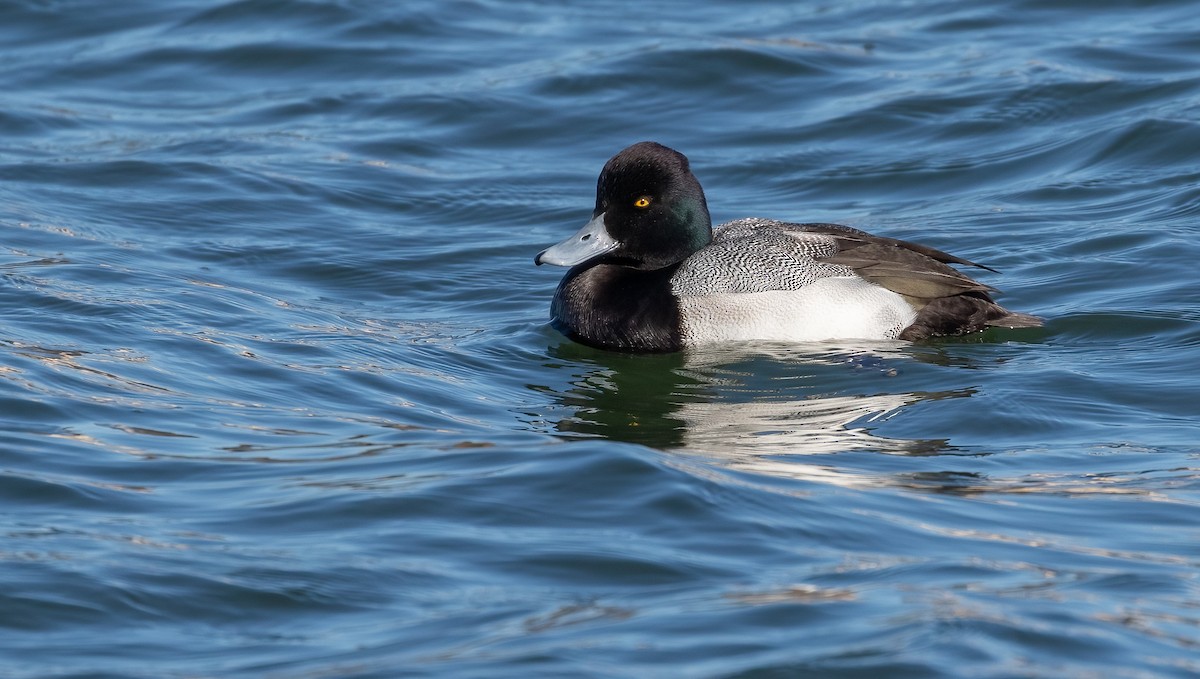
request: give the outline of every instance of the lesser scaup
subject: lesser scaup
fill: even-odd
[[[591,219],[577,234],[537,255],[534,262],[571,267],[556,290],[551,307],[552,324],[570,338],[591,346],[623,351],[668,352],[706,343],[753,340],[808,341],[839,339],[913,339],[974,333],[992,325],[1012,328],[1041,326],[1039,318],[1006,310],[991,300],[993,289],[948,266],[952,263],[995,270],[932,248],[832,224],[796,224],[756,218],[734,220],[713,230],[704,194],[684,155],[654,142],[640,142],[621,151],[606,163],[597,182],[596,203]]]

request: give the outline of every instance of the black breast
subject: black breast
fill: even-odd
[[[555,294],[551,309],[552,324],[571,339],[588,345],[606,349],[645,352],[671,352],[682,350],[679,307],[677,300],[671,293],[669,279],[679,265],[651,271],[645,271],[609,264],[582,265],[572,268],[563,279]]]

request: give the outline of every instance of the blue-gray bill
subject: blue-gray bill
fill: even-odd
[[[604,223],[605,213],[601,213],[589,221],[575,234],[563,241],[535,255],[535,265],[548,264],[559,266],[572,266],[598,257],[615,249],[620,244],[609,235]]]

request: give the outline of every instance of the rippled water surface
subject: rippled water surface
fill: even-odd
[[[1200,673],[1200,318],[1200,16],[1193,2],[664,2],[242,2],[19,0],[0,4],[0,675],[8,677],[562,677],[1191,677]],[[918,344],[723,347],[671,356],[628,356],[576,346],[547,326],[548,303],[562,270],[531,265],[536,251],[567,236],[591,214],[595,177],[609,155],[639,139],[657,139],[689,155],[717,221],[747,216],[838,222],[936,246],[1002,270],[980,278],[1004,291],[1004,305],[1048,318],[1046,328]]]

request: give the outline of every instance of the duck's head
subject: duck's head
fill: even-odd
[[[654,142],[641,142],[625,148],[606,163],[597,181],[596,204],[591,219],[577,234],[537,254],[534,263],[570,266],[591,262],[601,262],[648,270],[658,269],[681,261],[709,243],[712,238],[711,222],[702,188],[690,170],[687,158],[674,150]]]

